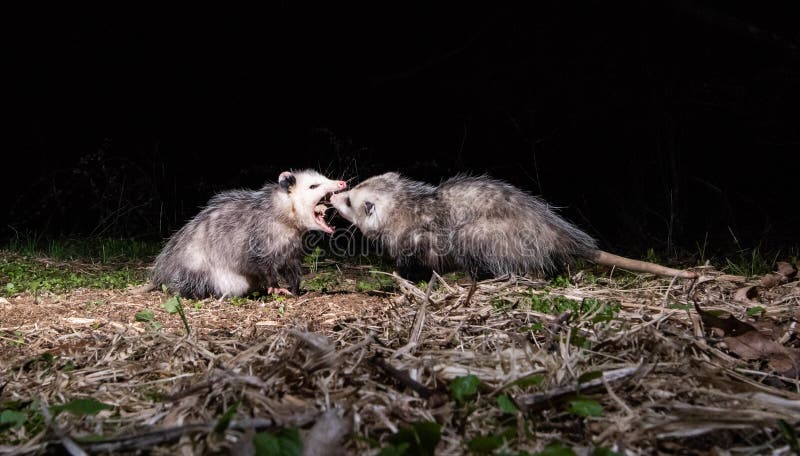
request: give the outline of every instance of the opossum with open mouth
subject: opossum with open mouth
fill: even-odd
[[[391,172],[369,178],[350,190],[331,196],[331,203],[343,217],[357,226],[366,237],[379,241],[406,274],[420,268],[441,271],[461,269],[474,278],[532,273],[540,275],[551,274],[581,258],[602,264],[669,277],[697,279],[696,273],[618,256],[598,249],[593,238],[560,216],[543,200],[507,183],[484,176],[457,176],[444,181],[438,187],[406,178],[397,173]]]
[[[305,231],[315,230],[334,233],[324,218],[327,199],[334,193],[346,189],[346,182],[329,179],[314,170],[292,171],[281,172],[277,183],[268,183],[258,190],[231,190],[214,195],[204,209],[171,237],[155,261],[150,282],[152,286],[166,285],[169,290],[190,298],[240,296],[259,289],[274,292],[299,294],[301,276],[302,236]],[[279,287],[279,276],[288,283],[288,290]]]

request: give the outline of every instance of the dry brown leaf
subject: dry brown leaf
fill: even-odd
[[[780,261],[776,263],[778,273],[784,276],[790,280],[796,277],[798,271],[796,267],[792,264],[788,262]]]
[[[766,274],[759,282],[759,286],[769,289],[781,284],[788,282],[788,278],[781,274]]]
[[[747,323],[740,321],[731,315],[726,318],[719,317],[708,312],[702,310],[698,304],[695,304],[695,309],[701,317],[704,326],[708,329],[716,328],[722,331],[727,337],[734,337],[752,331],[757,331],[755,327]]]
[[[758,292],[756,286],[747,286],[738,289],[734,295],[734,300],[742,302],[751,302],[758,296]]]
[[[781,346],[762,334],[756,331],[750,331],[734,337],[725,337],[723,340],[731,351],[738,355],[741,358],[747,360],[768,359],[783,354],[786,348]]]

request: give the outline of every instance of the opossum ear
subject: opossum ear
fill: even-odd
[[[283,171],[279,176],[279,184],[280,188],[290,193],[292,187],[296,184],[296,178],[292,173],[288,171]]]
[[[364,207],[365,213],[368,217],[374,213],[374,204],[368,201],[364,201]]]

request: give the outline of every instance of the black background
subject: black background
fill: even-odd
[[[798,170],[796,158],[800,140],[800,18],[789,2],[728,2],[724,1],[618,2],[546,0],[521,4],[412,3],[274,2],[267,8],[191,7],[177,11],[136,9],[40,11],[9,15],[8,64],[10,107],[3,179],[3,238],[30,231],[51,236],[99,235],[162,239],[183,224],[216,191],[239,187],[256,188],[286,169],[310,167],[353,183],[389,169],[435,183],[458,172],[488,173],[543,196],[608,249],[638,253],[647,248],[696,250],[703,242],[716,251],[796,245]]]

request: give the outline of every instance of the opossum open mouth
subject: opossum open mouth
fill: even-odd
[[[325,219],[325,214],[327,210],[331,208],[330,204],[330,196],[334,193],[340,193],[338,191],[336,192],[327,193],[318,203],[314,208],[314,219],[317,224],[326,232],[330,234],[334,232],[333,228],[329,226]],[[345,190],[343,189],[339,191],[343,191]]]

